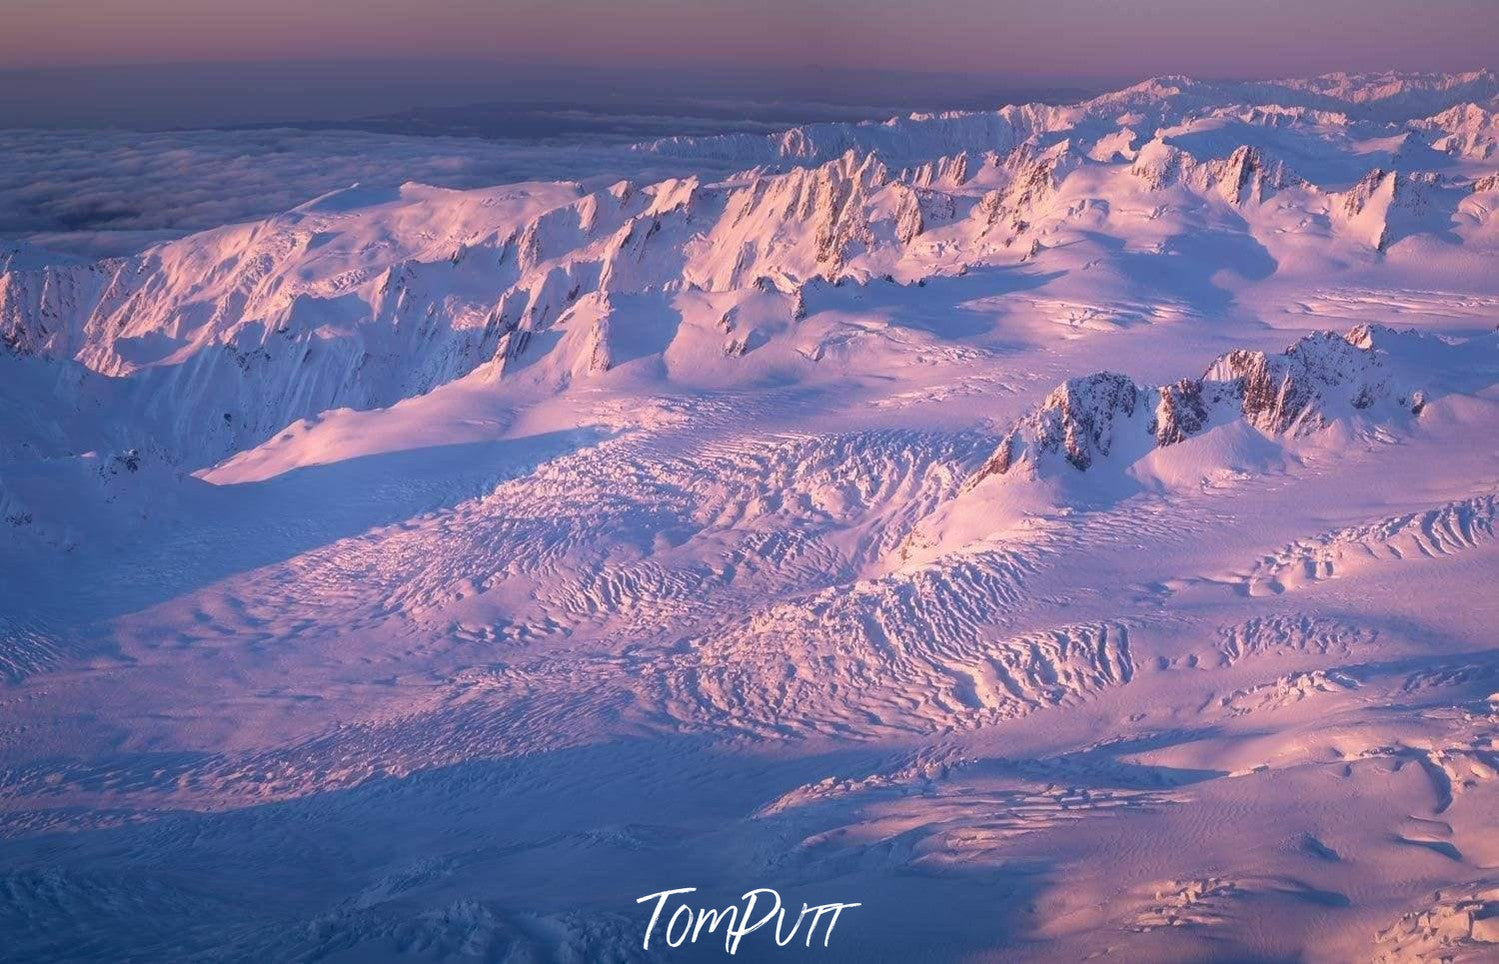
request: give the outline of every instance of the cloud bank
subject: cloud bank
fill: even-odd
[[[354,182],[377,185],[416,181],[445,187],[468,188],[529,179],[602,179],[670,176],[681,163],[628,153],[615,143],[596,146],[484,141],[464,138],[396,136],[355,131],[270,130],[151,132],[85,130],[15,130],[0,132],[0,238],[19,239],[56,251],[91,257],[129,254],[158,242],[215,226],[268,216]]]

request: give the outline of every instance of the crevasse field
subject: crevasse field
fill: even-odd
[[[692,906],[727,907],[758,886],[792,906],[850,901],[831,934],[777,948],[772,925],[743,937],[739,960],[1495,960],[1499,937],[1499,80],[1482,72],[1229,84],[1165,77],[1087,102],[649,143],[619,152],[622,164],[684,171],[670,181],[530,182],[469,191],[351,186],[259,222],[229,225],[95,264],[12,243],[0,253],[0,958],[17,961],[726,960],[723,927],[673,950],[638,897],[693,886]]]

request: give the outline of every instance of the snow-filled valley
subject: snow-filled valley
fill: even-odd
[[[735,956],[756,960],[1494,960],[1499,944],[1499,78],[1486,71],[1233,83],[1163,77],[1086,102],[640,143],[621,156],[670,180],[524,182],[474,190],[349,186],[263,221],[225,226],[96,263],[0,241],[0,960],[710,960],[726,955],[722,929],[673,949],[638,897],[686,886],[708,907],[772,886],[792,905],[853,901],[825,946],[748,933]]]

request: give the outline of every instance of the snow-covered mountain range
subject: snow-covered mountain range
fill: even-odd
[[[1485,955],[1499,939],[1499,812],[1494,500],[1499,481],[1499,78],[1489,71],[1230,83],[1164,76],[1069,107],[1036,105],[634,145],[626,163],[699,172],[664,180],[526,182],[473,190],[347,187],[262,221],[226,226],[95,263],[12,242],[0,243],[0,690],[0,919],[27,956],[66,958],[109,941],[129,956],[628,958],[640,950],[634,898],[665,887],[825,889],[880,911],[844,922],[853,954],[1165,959]],[[269,848],[314,848],[331,869],[316,883],[283,868],[262,879]],[[206,838],[224,875],[183,876]],[[252,883],[280,894],[251,915],[236,896]]]
[[[397,191],[349,189],[309,202],[273,219],[201,233],[124,260],[82,263],[11,244],[0,262],[0,337],[13,352],[63,360],[133,386],[140,409],[165,420],[153,439],[197,464],[258,442],[295,420],[333,407],[383,407],[489,365],[512,370],[540,361],[535,375],[554,387],[609,368],[650,321],[634,321],[632,311],[682,315],[664,355],[716,341],[735,356],[787,329],[822,284],[918,284],[975,270],[1076,262],[1133,282],[1111,253],[1174,255],[1195,241],[1223,248],[1224,257],[1199,266],[1258,276],[1374,264],[1395,245],[1397,262],[1422,258],[1434,243],[1477,256],[1499,244],[1495,226],[1498,81],[1487,71],[1451,77],[1332,77],[1272,84],[1224,85],[1164,77],[1072,107],[1011,106],[993,113],[914,116],[878,124],[825,124],[762,138],[742,135],[641,145],[639,151],[733,159],[747,170],[718,182],[691,177],[650,184],[619,183],[591,194],[567,181],[459,192],[408,185]],[[211,426],[197,416],[216,409],[231,417]]]

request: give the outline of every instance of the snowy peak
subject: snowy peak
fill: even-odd
[[[1281,355],[1239,350],[1220,356],[1201,378],[1202,393],[1210,407],[1228,400],[1245,420],[1267,433],[1299,435],[1325,427],[1331,420],[1369,409],[1393,393],[1390,373],[1373,346],[1373,330],[1362,325],[1341,336],[1325,331],[1307,335]],[[1412,404],[1418,414],[1420,403]]]
[[[1492,161],[1499,155],[1499,116],[1493,108],[1493,103],[1487,108],[1471,102],[1456,106],[1416,124],[1430,133],[1432,147],[1437,150],[1474,161]]]
[[[1267,160],[1260,149],[1246,145],[1237,146],[1226,158],[1200,160],[1178,147],[1158,139],[1143,147],[1130,171],[1154,191],[1175,185],[1184,185],[1199,191],[1215,195],[1235,206],[1264,200],[1271,194],[1288,186],[1303,183],[1279,160]]]
[[[1143,390],[1131,380],[1121,374],[1103,372],[1069,380],[1051,392],[1036,411],[1016,424],[970,484],[974,484],[991,475],[1004,475],[1020,464],[1035,470],[1059,457],[1077,471],[1085,471],[1099,458],[1108,456],[1115,442],[1117,425],[1132,420],[1141,406]]]
[[[1434,172],[1403,172],[1375,168],[1341,196],[1341,213],[1348,230],[1376,250],[1384,253],[1395,241],[1412,234],[1433,233],[1442,230],[1450,216],[1458,191],[1449,189],[1440,175]],[[1453,200],[1442,203],[1444,194],[1454,194]]]
[[[1122,450],[1131,461],[1150,449],[1175,445],[1228,420],[1243,420],[1266,434],[1296,437],[1324,428],[1333,421],[1371,410],[1384,403],[1386,418],[1401,410],[1419,415],[1425,396],[1397,389],[1390,370],[1374,345],[1383,330],[1360,325],[1342,336],[1327,331],[1310,334],[1278,356],[1241,349],[1219,356],[1201,377],[1156,387],[1142,387],[1122,374],[1103,372],[1071,379],[1054,389],[1036,410],[1014,423],[991,457],[967,483],[968,489],[991,477],[1017,474],[1029,478],[1084,471]]]

